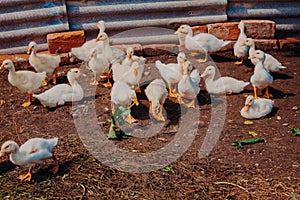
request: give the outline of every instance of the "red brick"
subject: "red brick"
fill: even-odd
[[[209,24],[207,25],[207,29],[208,33],[213,35],[220,39],[227,40],[237,40],[237,39],[239,35],[240,31],[238,28],[238,26],[239,22],[229,22],[225,23],[219,23]]]
[[[241,20],[244,22],[245,26],[245,32],[248,38],[249,37],[250,37],[254,39],[269,39],[274,38],[276,25],[274,21],[266,20]]]
[[[300,38],[288,38],[284,39],[280,39],[278,40],[279,44],[279,48],[283,50],[294,50],[292,51],[300,50]]]
[[[207,33],[207,26],[205,25],[201,25],[203,26],[193,26],[192,28],[193,32],[193,36],[194,35],[201,33]]]
[[[143,46],[144,56],[155,56],[165,54],[169,55],[170,54],[177,54],[179,51],[179,47],[175,44],[152,44],[148,45],[145,45]]]
[[[255,41],[255,48],[258,49],[265,51],[266,50],[278,50],[279,48],[277,44],[277,39],[257,39],[253,40]]]
[[[71,48],[75,47],[79,47],[83,45],[85,41],[84,31],[82,30],[78,31],[74,31],[58,33],[48,34],[47,36],[48,48],[49,52],[53,54],[54,53],[59,49],[60,49],[59,52],[62,53],[66,53],[71,51]]]

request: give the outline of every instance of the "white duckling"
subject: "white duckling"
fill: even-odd
[[[178,94],[179,92],[178,98],[178,102],[182,104],[184,104],[182,98],[190,99],[191,101],[190,103],[186,104],[187,107],[191,107],[195,108],[195,99],[198,94],[200,91],[199,82],[200,84],[200,74],[198,69],[194,69],[191,73],[190,70],[192,69],[192,65],[191,62],[187,61],[186,61],[183,66],[183,68],[184,72],[182,77],[178,84]]]
[[[246,86],[250,84],[250,82],[245,82],[241,80],[238,80],[234,78],[226,76],[215,79],[216,70],[214,66],[207,66],[205,70],[201,75],[202,76],[200,77],[205,79],[205,86],[208,93],[213,94],[226,94],[239,93],[243,91]]]
[[[109,60],[110,64],[115,64],[113,63],[119,62],[120,63],[124,58],[124,53],[122,50],[122,54],[115,54],[112,47],[111,47],[109,43],[109,39],[108,35],[104,32],[100,33],[99,33],[96,39],[97,43],[99,40],[100,42],[96,47],[97,50],[100,54],[100,52]],[[111,73],[112,69],[110,67],[110,69],[106,75],[101,76],[101,78],[107,78],[107,83],[104,84],[105,87],[110,87],[113,85],[110,83]]]
[[[134,88],[136,84],[138,86],[135,89],[136,92],[140,92],[140,82],[142,78],[144,71],[144,65],[140,65],[137,61],[133,62],[131,67],[124,73],[121,79],[123,81],[128,84]]]
[[[55,164],[54,168],[52,169],[53,173],[57,173],[59,168],[58,161],[53,153],[53,148],[57,145],[58,139],[57,137],[52,139],[34,138],[30,139],[20,146],[14,141],[7,141],[2,144],[0,153],[0,157],[6,154],[10,154],[9,155],[10,160],[13,164],[25,167],[29,169],[28,173],[24,175],[20,175],[19,178],[23,181],[30,181],[33,167],[37,164],[41,164],[47,159],[51,158],[54,160]]]
[[[223,47],[229,44],[232,41],[226,41],[218,39],[218,38],[211,34],[205,33],[201,33],[194,36],[193,37],[193,32],[191,27],[188,25],[181,25],[177,30],[175,33],[178,34],[178,37],[183,37],[179,34],[184,34],[186,35],[185,40],[185,48],[192,52],[192,55],[197,54],[194,52],[202,52],[206,55],[204,59],[199,59],[198,62],[206,62],[208,58],[208,53],[210,53],[215,52],[219,50]]]
[[[29,58],[29,62],[32,67],[38,72],[46,72],[47,76],[52,76],[53,80],[53,83],[56,84],[56,79],[59,65],[61,61],[61,60],[60,56],[56,56],[48,54],[37,54],[37,43],[33,41],[31,42],[30,42],[28,47],[27,54],[30,54]],[[46,80],[43,84],[43,85],[47,85],[47,81]]]
[[[237,58],[241,58],[243,60],[235,62],[235,64],[239,65],[243,63],[245,56],[246,58],[248,57],[249,47],[241,44],[247,39],[247,37],[244,31],[244,24],[241,20],[238,26],[238,27],[240,31],[239,37],[234,45],[234,54]]]
[[[10,84],[18,88],[20,91],[28,94],[28,101],[22,104],[23,107],[27,107],[31,105],[32,101],[32,93],[36,90],[42,86],[42,82],[45,80],[46,76],[46,72],[38,73],[34,73],[36,72],[22,70],[16,71],[13,62],[8,59],[3,61],[2,65],[0,67],[0,71],[4,70],[5,69],[9,70],[8,76],[8,80]]]
[[[87,64],[88,66],[92,71],[94,75],[94,81],[91,83],[89,84],[94,85],[99,85],[99,83],[97,80],[97,74],[98,74],[102,75],[103,73],[108,71],[110,66],[110,62],[109,61],[104,55],[104,54],[96,52],[99,50],[96,48],[92,50],[91,54],[90,59]]]
[[[265,59],[263,64],[264,64],[265,69],[269,72],[275,72],[280,70],[281,69],[285,69],[286,67],[281,64],[278,60],[271,55],[267,53],[265,53]],[[248,38],[240,45],[248,46],[249,48],[249,56],[252,57],[254,56],[256,50],[255,47],[255,43],[253,39],[252,38]],[[253,65],[255,65],[260,61],[256,58],[251,58],[251,61]]]
[[[40,94],[33,94],[33,97],[37,98],[44,106],[45,107],[55,107],[63,105],[68,102],[74,102],[79,101],[83,98],[84,94],[84,92],[81,86],[77,81],[81,74],[79,69],[75,68],[73,68],[68,71],[67,76],[68,80],[70,84],[59,84],[54,86],[48,90]]]
[[[116,82],[115,82],[112,88],[111,93],[111,103],[112,113],[114,114],[116,108],[120,107],[121,106],[125,107],[129,107],[132,101],[138,106],[139,104],[135,91],[131,89],[131,87],[126,83],[121,80]],[[129,114],[126,119],[127,122],[131,124],[132,123],[136,122],[137,120],[134,119],[131,114]]]
[[[183,74],[183,64],[186,60],[186,55],[182,52],[180,52],[177,57],[177,63],[173,63],[165,64],[161,63],[161,61],[157,60],[155,63],[156,68],[158,69],[161,76],[167,83],[168,84],[169,92],[170,97],[177,97],[176,87],[178,83],[181,79]],[[175,85],[174,89],[172,89],[172,85]]]
[[[271,96],[268,91],[268,86],[272,84],[273,80],[273,78],[270,74],[265,68],[263,63],[265,59],[265,54],[264,52],[260,50],[256,50],[254,55],[249,57],[249,59],[256,58],[260,61],[255,65],[254,74],[251,76],[250,81],[254,89],[254,98],[257,99],[258,99],[257,92],[257,87],[258,89],[262,89],[266,88],[265,92],[264,97],[269,98]]]
[[[101,45],[97,45],[96,48],[100,48],[102,51],[102,52],[107,58],[110,62],[111,64],[115,62],[122,62],[125,56],[125,53],[123,51],[119,50],[117,51],[120,53],[115,53],[115,52],[114,48],[111,47],[109,41],[110,43],[108,35],[104,32],[101,33],[99,33],[96,39],[97,42],[101,41],[103,42],[99,44]]]
[[[247,119],[256,119],[264,117],[270,113],[271,113],[274,103],[272,100],[263,98],[256,99],[251,95],[250,95],[246,98],[245,105],[241,110],[240,113],[242,116],[243,117]]]
[[[98,43],[95,38],[86,42],[80,47],[72,48],[70,54],[69,52],[70,60],[73,61],[74,57],[75,57],[83,61],[89,61],[90,57],[90,53],[98,44]],[[101,20],[96,23],[97,28],[99,28],[99,32],[98,34],[105,32],[106,27],[105,26],[105,22]],[[121,50],[117,48],[112,48],[113,53],[116,55],[123,55],[124,57],[124,52]]]
[[[134,49],[132,47],[128,47],[126,51],[126,55],[127,54],[125,59],[122,61],[122,65],[124,65],[131,66],[134,61],[139,62],[140,65],[144,65],[146,60],[144,57],[140,56],[138,56],[134,55]]]
[[[165,121],[165,119],[162,113],[162,111],[163,105],[168,95],[168,91],[167,91],[165,82],[161,79],[155,79],[146,87],[145,92],[146,95],[149,101],[149,111],[157,120],[161,121]]]

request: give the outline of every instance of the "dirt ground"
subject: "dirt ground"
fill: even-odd
[[[293,136],[289,131],[291,127],[300,128],[299,112],[300,102],[299,92],[300,56],[294,52],[268,52],[273,55],[288,68],[273,74],[274,81],[270,89],[276,104],[270,116],[257,120],[250,120],[254,123],[249,125],[244,124],[245,119],[240,116],[239,111],[243,107],[246,96],[253,93],[250,84],[243,93],[224,97],[210,96],[205,90],[203,80],[201,80],[201,91],[198,97],[198,105],[193,111],[196,115],[196,119],[188,115],[189,109],[176,103],[175,99],[168,97],[164,107],[165,122],[158,122],[148,115],[148,105],[144,90],[149,81],[159,75],[154,66],[155,60],[159,59],[163,62],[175,62],[176,57],[171,55],[165,55],[147,58],[147,65],[145,71],[151,73],[143,78],[142,92],[137,94],[141,105],[132,107],[133,116],[139,121],[135,124],[123,127],[135,134],[144,134],[143,137],[130,137],[111,142],[119,148],[134,153],[154,152],[169,144],[178,136],[181,125],[185,127],[185,131],[195,130],[191,144],[185,152],[176,160],[161,168],[149,172],[139,173],[128,172],[137,166],[129,167],[124,171],[109,166],[109,162],[113,162],[108,155],[105,160],[96,159],[88,149],[86,142],[94,141],[97,145],[97,132],[93,132],[95,125],[100,126],[106,138],[109,129],[110,107],[110,89],[99,86],[95,87],[88,84],[92,79],[92,74],[79,64],[61,67],[58,83],[67,83],[66,73],[70,67],[81,67],[86,76],[79,81],[85,86],[85,98],[77,104],[64,106],[53,109],[44,108],[36,99],[29,108],[24,108],[20,105],[26,100],[26,95],[20,92],[9,84],[7,80],[7,71],[0,74],[0,81],[1,85],[0,96],[1,103],[0,110],[0,143],[10,139],[18,142],[18,133],[22,141],[35,137],[51,138],[55,136],[59,138],[59,142],[54,152],[59,160],[59,172],[53,175],[50,170],[54,163],[50,160],[46,165],[35,167],[31,182],[22,182],[16,178],[19,174],[26,173],[26,169],[14,166],[6,157],[0,158],[0,199],[205,199],[300,199],[300,137]],[[231,52],[222,52],[211,55],[222,76],[229,76],[248,81],[253,72],[253,66],[247,61],[244,65],[236,66]],[[211,151],[200,158],[198,154],[210,126],[213,122],[212,108],[226,108],[225,121],[216,144]],[[230,144],[235,141],[253,138],[249,131],[257,133],[257,137],[266,139],[267,143],[260,143],[244,146],[240,150]],[[80,127],[75,125],[76,119],[83,116],[85,120],[95,115],[97,120],[86,126],[84,136],[78,134]],[[194,66],[202,73],[205,67],[213,63],[208,62]],[[190,123],[182,125],[181,120],[186,118],[191,117]],[[36,92],[38,93],[54,85],[50,84]],[[149,126],[153,127],[149,130],[142,131]],[[95,113],[89,109],[95,107]],[[179,144],[174,145],[179,148]]]

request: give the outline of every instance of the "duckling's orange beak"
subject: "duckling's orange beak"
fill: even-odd
[[[248,112],[248,111],[251,106],[249,105],[245,105],[245,111]]]
[[[243,42],[239,45],[242,46],[246,46],[246,44],[247,43]]]
[[[100,38],[98,36],[96,39],[96,42],[100,41]]]
[[[2,63],[2,65],[0,67],[0,72],[3,72],[4,70],[4,63]]]
[[[176,32],[173,34],[177,34],[181,33],[180,29],[178,28]]]
[[[32,50],[32,46],[30,46],[27,51],[27,54],[31,54]]]
[[[0,157],[2,157],[6,154],[4,152],[0,152]]]
[[[200,77],[203,78],[207,76],[207,73],[205,72],[203,72]]]
[[[128,59],[131,59],[132,58],[132,54],[130,53],[127,55]]]
[[[249,56],[248,59],[253,59],[257,57],[254,56]]]

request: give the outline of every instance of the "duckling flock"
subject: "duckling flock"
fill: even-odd
[[[241,60],[235,64],[242,64],[244,59],[249,58],[255,66],[254,74],[250,77],[250,83],[230,77],[215,78],[216,70],[215,66],[207,66],[202,75],[187,58],[185,53],[180,52],[177,57],[177,63],[162,63],[159,59],[154,63],[161,76],[151,82],[145,89],[145,93],[149,101],[149,112],[156,120],[165,121],[162,111],[167,96],[175,98],[177,103],[195,108],[195,100],[200,91],[200,79],[204,78],[206,91],[211,94],[229,94],[242,92],[246,86],[251,83],[254,89],[254,96],[250,95],[246,98],[245,105],[240,112],[243,117],[249,119],[257,119],[265,116],[271,112],[274,104],[270,99],[271,95],[267,88],[272,84],[273,78],[270,72],[286,68],[271,55],[255,49],[255,44],[253,39],[247,37],[244,31],[244,22],[239,23],[240,34],[234,46],[234,55]],[[121,50],[110,45],[108,36],[105,32],[105,25],[103,21],[98,21],[99,34],[96,39],[88,41],[80,47],[71,49],[70,55],[85,62],[86,68],[91,70],[94,75],[91,85],[99,85],[98,76],[102,79],[107,79],[107,83],[102,84],[106,87],[111,87],[111,102],[112,114],[120,106],[129,107],[133,101],[137,106],[139,103],[136,93],[141,91],[140,82],[143,77],[146,59],[141,56],[135,56],[133,48],[128,47],[126,53]],[[68,71],[67,76],[69,84],[56,84],[56,79],[60,63],[60,57],[54,55],[37,53],[37,46],[36,42],[30,42],[28,47],[29,63],[37,72],[22,70],[16,71],[13,62],[7,59],[2,63],[0,70],[9,70],[8,79],[9,83],[28,95],[28,101],[21,105],[25,107],[30,106],[34,98],[38,99],[44,107],[57,107],[69,102],[80,101],[84,96],[84,92],[77,80],[83,75],[78,68],[73,68]],[[24,143],[21,147],[13,141],[7,141],[1,146],[0,156],[10,153],[10,159],[14,164],[29,167],[28,174],[18,177],[23,180],[30,180],[32,167],[46,159],[51,158],[56,162],[53,172],[58,172],[58,163],[51,150],[57,145],[57,138],[50,139],[34,138]],[[205,33],[194,35],[190,25],[181,25],[176,32],[181,46],[185,47],[192,56],[204,52],[204,59],[198,59],[197,62],[206,62],[209,54],[217,51],[231,42],[220,40],[213,35]],[[39,94],[33,94],[37,89],[47,84],[51,78],[55,85],[49,89]],[[265,89],[265,98],[258,98],[257,89]],[[129,114],[125,120],[131,124],[137,120]],[[109,82],[112,77],[114,83]]]

